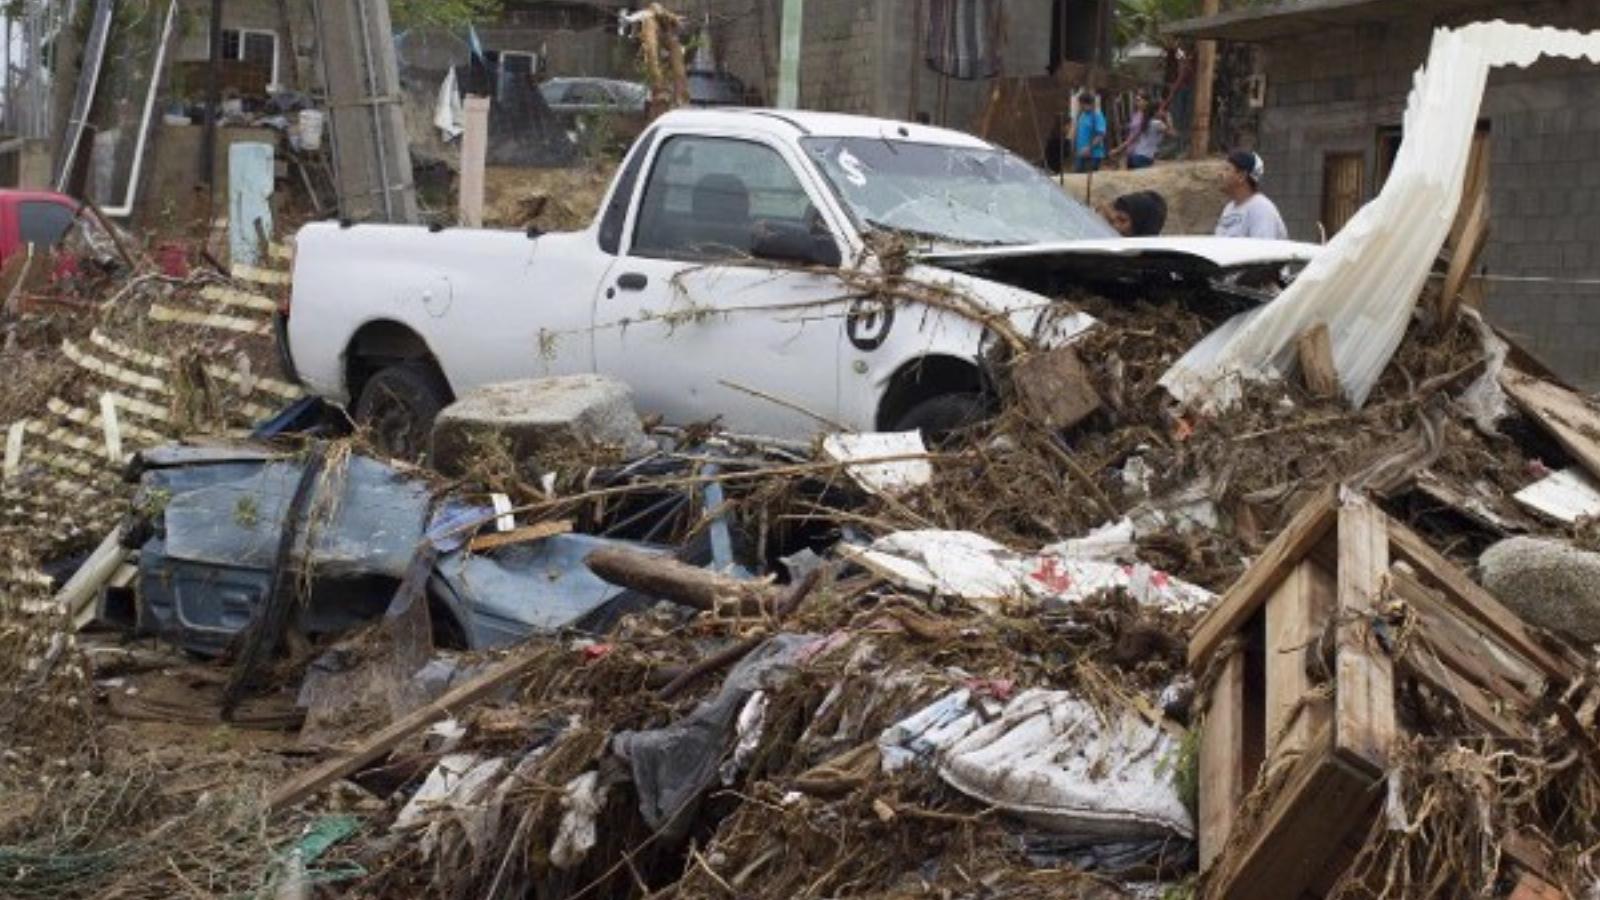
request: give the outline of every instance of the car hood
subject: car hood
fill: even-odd
[[[1309,261],[1321,250],[1318,245],[1289,241],[1228,238],[1205,236],[1179,236],[1175,237],[1121,238],[1084,240],[934,252],[921,256],[922,261],[935,265],[959,267],[967,264],[1006,259],[1044,259],[1103,258],[1107,257],[1187,260],[1221,269],[1254,265]]]
[[[926,265],[980,275],[1030,290],[1054,294],[1070,284],[1093,286],[1143,286],[1202,283],[1238,270],[1277,270],[1286,265],[1304,265],[1322,249],[1316,245],[1286,241],[1207,237],[1158,237],[1150,238],[1117,238],[931,252],[918,257]]]

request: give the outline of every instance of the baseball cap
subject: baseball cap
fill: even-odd
[[[1265,164],[1259,155],[1253,152],[1244,150],[1236,150],[1228,156],[1228,162],[1246,176],[1254,183],[1258,183],[1265,176]]]

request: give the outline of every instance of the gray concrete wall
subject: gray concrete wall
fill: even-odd
[[[923,62],[925,36],[917,27],[917,0],[806,0],[801,73],[801,106],[810,109],[856,113],[903,119],[927,113],[929,120],[968,130],[977,122],[989,97],[989,81],[950,81],[942,104],[940,77]],[[770,99],[775,94],[782,0],[702,0],[691,8],[710,18],[713,43],[726,68]],[[1006,33],[1002,41],[1006,75],[1043,75],[1049,67],[1051,0],[1009,0],[1004,5]]]
[[[1527,347],[1567,378],[1590,390],[1600,389],[1600,285],[1578,282],[1600,279],[1600,104],[1600,65],[1545,61],[1526,71],[1509,70],[1493,73],[1481,112],[1490,130],[1492,235],[1485,261],[1490,274],[1532,281],[1491,282],[1486,310],[1491,320],[1523,340]],[[1414,71],[1425,61],[1432,27],[1442,22],[1415,14],[1388,27],[1320,33],[1308,39],[1267,45],[1263,59],[1268,79],[1268,106],[1262,117],[1259,149],[1269,168],[1265,188],[1278,204],[1295,239],[1318,240],[1326,156],[1351,152],[1365,159],[1365,198],[1375,194],[1380,129],[1400,126]],[[1494,14],[1515,21],[1590,29],[1600,28],[1600,7],[1557,2],[1495,5]]]

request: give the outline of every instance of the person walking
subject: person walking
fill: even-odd
[[[1260,182],[1265,174],[1265,165],[1260,156],[1250,151],[1238,150],[1228,156],[1222,178],[1222,191],[1230,199],[1220,216],[1215,231],[1216,236],[1223,237],[1288,240],[1288,231],[1277,207],[1260,189]]]
[[[1141,91],[1136,94],[1135,112],[1130,121],[1129,135],[1123,143],[1113,151],[1112,156],[1126,155],[1126,168],[1132,171],[1151,167],[1162,143],[1173,130],[1170,118],[1164,111],[1155,110],[1147,92]]]
[[[1096,97],[1092,92],[1085,91],[1079,95],[1080,110],[1074,124],[1074,142],[1075,172],[1081,174],[1099,171],[1107,154],[1107,124],[1103,112],[1099,110]]]

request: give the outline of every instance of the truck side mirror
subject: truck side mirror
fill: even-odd
[[[801,227],[765,221],[758,224],[750,253],[756,258],[771,262],[837,268],[842,264],[841,254],[833,238],[826,233],[817,234]]]

